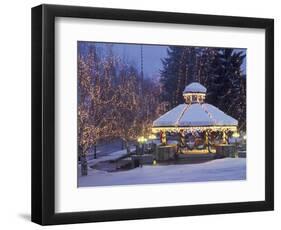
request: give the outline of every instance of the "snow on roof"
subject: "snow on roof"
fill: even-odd
[[[200,104],[192,104],[182,115],[181,119],[179,119],[178,124],[178,126],[206,126],[213,125],[213,121],[208,115],[205,111]]]
[[[184,111],[187,105],[188,104],[180,104],[171,110],[167,112],[163,115],[161,116],[153,122],[153,126],[176,126],[177,124],[177,118],[179,118]]]
[[[192,83],[186,86],[183,92],[184,93],[206,93],[207,91],[207,90],[204,86],[199,83],[195,82]]]
[[[215,122],[218,125],[233,125],[237,126],[238,125],[238,121],[225,113],[216,107],[210,104],[203,104],[202,107],[207,111],[208,111],[211,116],[211,117]]]
[[[153,127],[176,127],[209,126],[214,126],[218,125],[227,126],[238,126],[238,121],[217,108],[209,104],[195,104],[190,104],[192,105],[185,104],[181,104],[164,114],[153,122]]]

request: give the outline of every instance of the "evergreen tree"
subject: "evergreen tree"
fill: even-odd
[[[197,53],[199,48],[193,47],[171,46],[168,49],[168,57],[162,61],[163,65],[163,69],[161,72],[161,77],[160,82],[162,83],[164,90],[162,94],[162,100],[169,102],[170,108],[171,108],[183,102],[182,92],[185,86],[190,83],[196,80],[195,78],[197,69],[198,57]]]
[[[183,48],[182,49],[181,54],[179,62],[178,76],[177,81],[177,85],[175,94],[176,100],[176,104],[183,103],[184,101],[182,95],[182,93],[186,85],[190,84],[191,82],[195,81],[196,76],[197,62],[197,57],[196,52],[198,52],[196,48],[194,47],[185,47]]]
[[[245,130],[246,114],[246,79],[242,72],[241,68],[245,55],[241,52],[235,52],[234,49],[220,49],[217,55],[212,64],[212,68],[210,68],[210,74],[207,81],[207,102],[215,105],[219,108],[226,113],[230,115],[239,121],[239,128]]]
[[[163,62],[163,69],[161,72],[161,81],[163,85],[163,89],[162,100],[169,102],[171,108],[183,102],[182,92],[185,86],[192,82],[196,81],[204,85],[207,89],[207,95],[206,102],[216,106],[239,121],[239,128],[245,130],[246,114],[246,78],[241,69],[245,55],[243,52],[238,52],[230,48],[207,48],[185,47],[169,47],[168,52],[168,57]]]
[[[183,47],[177,46],[170,46],[167,51],[168,55],[168,57],[163,60],[162,59],[163,68],[161,71],[161,77],[160,81],[162,84],[164,89],[161,96],[162,96],[162,101],[170,102],[169,103],[170,107],[169,109],[177,105],[178,103],[178,98],[176,94],[176,89],[178,85],[178,79],[180,74],[179,72],[180,66],[180,62],[182,54]]]

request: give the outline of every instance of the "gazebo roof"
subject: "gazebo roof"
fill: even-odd
[[[204,86],[199,83],[195,82],[192,83],[186,86],[183,92],[184,94],[187,93],[206,93],[207,91],[207,90]]]
[[[238,126],[238,121],[214,106],[206,103],[202,104],[196,103],[194,104],[181,104],[172,109],[161,116],[153,122],[153,127],[196,127],[205,126],[203,127],[210,126]]]

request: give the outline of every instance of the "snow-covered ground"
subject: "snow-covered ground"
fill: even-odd
[[[109,154],[105,156],[99,157],[96,159],[92,159],[87,161],[88,165],[92,166],[100,162],[112,160],[115,160],[121,157],[126,155],[127,153],[127,151],[125,150],[120,150]],[[91,170],[91,168],[88,169]],[[132,148],[131,151],[133,150]]]
[[[150,165],[146,165],[141,168],[136,168],[128,171],[108,172],[91,169],[89,169],[88,176],[79,176],[78,181],[78,187],[93,186],[122,185],[137,184],[171,183],[178,182],[199,182],[212,181],[235,180],[246,180],[246,158],[225,158],[198,164],[188,164],[166,165],[158,165],[154,166]]]

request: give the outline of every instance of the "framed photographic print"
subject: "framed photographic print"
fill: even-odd
[[[32,9],[32,221],[42,225],[170,217],[273,210],[274,203],[274,21],[269,19],[192,14],[84,7],[49,5],[40,5]]]

